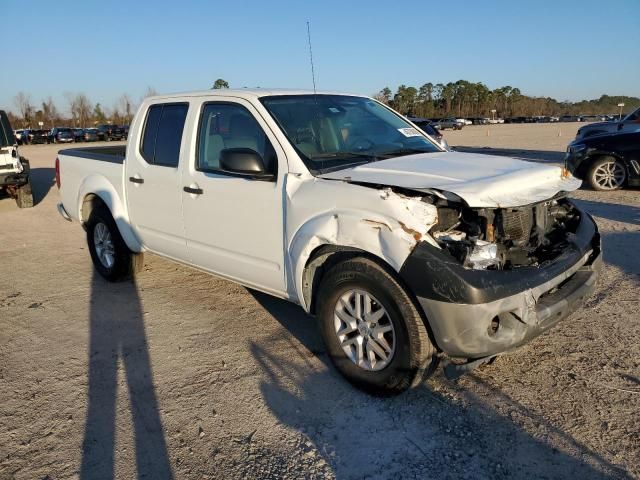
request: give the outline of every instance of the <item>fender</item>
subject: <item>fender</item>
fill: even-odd
[[[91,194],[95,195],[101,199],[109,209],[114,219],[122,237],[129,249],[135,252],[140,252],[144,250],[138,237],[131,226],[126,208],[122,201],[120,196],[112,184],[104,176],[97,174],[92,174],[84,178],[79,188],[79,192],[77,200],[77,217],[83,225],[87,219],[82,218],[82,209],[83,203],[86,197]]]
[[[403,197],[386,190],[382,196],[380,191],[369,189],[373,201],[371,207],[382,206],[378,211],[368,209],[346,210],[335,210],[319,214],[306,221],[296,230],[288,247],[289,264],[291,265],[291,275],[295,282],[293,296],[308,313],[310,306],[304,296],[304,272],[310,257],[315,250],[324,245],[329,245],[354,248],[368,253],[380,259],[398,272],[406,259],[420,240],[430,240],[427,231],[437,220],[437,213],[434,206],[422,203],[418,208],[408,209],[407,204],[415,203],[414,199]]]

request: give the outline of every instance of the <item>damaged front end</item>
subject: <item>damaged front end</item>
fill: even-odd
[[[577,229],[580,219],[580,212],[561,194],[547,201],[519,207],[501,208],[470,208],[465,206],[449,204],[438,208],[438,223],[431,228],[429,232],[438,244],[465,267],[473,269],[508,270],[525,266],[537,266],[554,259],[567,248],[568,242]]]
[[[593,219],[560,193],[548,200],[518,207],[474,208],[454,199],[429,196],[423,199],[437,205],[438,220],[428,231],[431,242],[419,242],[400,270],[401,277],[411,289],[423,310],[437,347],[449,358],[465,359],[467,363],[453,367],[459,374],[500,354],[522,345],[548,329],[580,307],[595,288],[602,264],[599,233]]]

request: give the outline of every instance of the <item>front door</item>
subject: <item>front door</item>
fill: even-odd
[[[283,211],[283,191],[282,184],[286,167],[284,152],[262,118],[250,103],[240,99],[226,101],[204,102],[201,106],[195,141],[195,157],[183,166],[183,182],[187,190],[183,192],[184,221],[190,260],[197,266],[239,282],[276,294],[285,293]],[[272,182],[224,172],[220,169],[220,154],[223,149],[244,148],[260,153],[267,166],[276,176]]]

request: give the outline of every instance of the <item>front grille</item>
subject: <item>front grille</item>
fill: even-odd
[[[498,218],[498,230],[501,236],[506,240],[510,240],[516,245],[525,245],[528,243],[534,223],[533,208],[524,208],[522,209],[502,209]]]

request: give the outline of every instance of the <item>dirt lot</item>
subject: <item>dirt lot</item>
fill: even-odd
[[[62,219],[55,210],[58,195],[52,180],[56,146],[31,146],[21,150],[32,161],[37,205],[31,210],[18,210],[10,198],[0,200],[0,479],[149,478],[451,478],[640,478],[640,252],[640,190],[604,194],[583,190],[574,195],[596,217],[603,235],[606,266],[598,293],[579,312],[521,350],[452,383],[440,375],[415,390],[392,399],[373,398],[351,388],[330,365],[313,320],[295,306],[150,255],[136,283],[109,284],[94,275],[81,228]],[[557,161],[575,132],[575,124],[472,127],[445,133],[451,144],[480,148],[488,146],[528,158]]]

